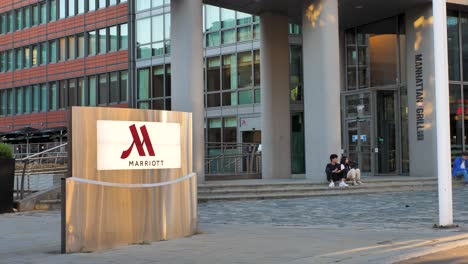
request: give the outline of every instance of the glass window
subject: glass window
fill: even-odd
[[[4,14],[0,16],[0,34],[5,34],[6,32],[6,18],[5,14]]]
[[[70,36],[69,38],[68,36],[68,58],[71,59],[75,59],[76,57],[76,55],[75,50],[76,52],[75,43],[75,38],[74,36]]]
[[[60,38],[59,41],[59,61],[65,61],[66,59],[66,38]]]
[[[16,58],[15,69],[22,69],[23,67],[23,53],[22,48],[20,48],[15,50],[16,52]]]
[[[237,119],[236,117],[232,117],[226,118],[225,116],[224,120],[223,135],[223,142],[233,142],[233,143],[237,142]]]
[[[254,92],[254,103],[258,104],[261,103],[261,90],[259,89],[255,89]]]
[[[47,63],[47,42],[43,42],[41,43],[40,44],[40,53],[41,51],[40,60],[40,64],[42,65]]]
[[[164,24],[163,19],[164,19],[163,15],[158,15],[160,16],[156,16],[152,17],[152,41],[155,42],[164,40]]]
[[[39,25],[40,21],[39,20],[39,5],[34,5],[33,7],[32,5],[33,13],[32,25]]]
[[[118,47],[117,48],[118,44],[117,27],[118,26],[113,26],[109,28],[109,41],[110,45],[109,50],[110,52],[114,52],[117,51]]]
[[[241,42],[243,41],[247,41],[252,39],[252,35],[251,26],[246,26],[248,27],[244,27],[238,28],[237,35],[237,41]]]
[[[252,90],[248,90],[244,91],[239,91],[239,97],[238,95],[240,105],[245,104],[251,104],[253,103],[253,99]]]
[[[139,45],[149,43],[151,42],[151,34],[147,34],[152,31],[151,30],[151,18],[147,18],[145,19],[137,20],[136,27],[136,35],[137,44]]]
[[[290,74],[291,96],[291,101],[298,101],[302,100],[302,63],[302,46],[292,45],[290,48]]]
[[[215,6],[207,5],[205,7],[206,22],[205,25],[205,30],[208,31],[212,31],[220,29],[220,8]]]
[[[261,83],[260,76],[260,52],[259,50],[255,50],[254,53],[254,85],[256,86],[260,86],[260,81]]]
[[[221,94],[219,93],[214,93],[212,94],[207,94],[207,107],[217,107],[221,106],[221,100],[220,98]]]
[[[32,99],[32,88],[29,86],[23,88],[25,94],[24,95],[24,113],[31,113]]]
[[[85,44],[84,34],[79,34],[77,37],[77,57],[81,58],[85,56],[85,51],[84,53],[85,47],[84,48]]]
[[[14,102],[13,104],[14,100],[14,91],[13,89],[9,89],[8,91],[7,89],[8,97],[8,115],[13,115],[14,113]]]
[[[106,7],[106,0],[98,0],[99,7],[97,8],[102,8]]]
[[[13,32],[14,30],[14,19],[15,21],[14,12],[12,11],[7,14],[9,14],[8,17],[8,32]]]
[[[234,29],[228,29],[230,30],[226,30],[222,31],[222,44],[231,44],[236,42],[236,30]]]
[[[22,114],[24,110],[23,101],[23,89],[21,88],[17,88],[16,91],[16,114]]]
[[[76,15],[76,13],[75,0],[68,0],[68,16],[70,17]],[[78,0],[78,2],[84,2],[79,0]]]
[[[220,57],[213,57],[207,59],[207,66],[208,64],[207,71],[207,91],[209,92],[214,91],[218,91],[220,90],[221,82],[221,73],[220,71],[221,61]]]
[[[99,99],[99,104],[107,104],[108,102],[108,97],[107,99],[109,92],[108,93],[107,78],[107,74],[100,74],[99,77],[99,85],[98,89]]]
[[[50,12],[50,16],[49,20],[51,21],[55,21],[57,18],[57,4],[56,0],[50,0],[49,4]]]
[[[165,84],[165,95],[167,96],[171,96],[171,67],[170,65],[166,65]],[[166,109],[170,110],[170,107]]]
[[[66,17],[66,1],[68,0],[59,0],[59,19],[67,18]]]
[[[222,8],[221,9],[221,24],[222,28],[234,27],[236,24],[235,11],[233,10]]]
[[[43,24],[47,23],[47,6],[46,2],[42,2],[41,4],[40,2],[40,23]]]
[[[53,111],[57,110],[57,99],[58,101],[57,92],[57,84],[58,83],[54,82],[50,84],[49,102],[49,110]]]
[[[153,68],[153,80],[152,84],[153,88],[153,93],[152,97],[155,98],[164,97],[164,65],[158,65]]]
[[[128,47],[128,25],[126,24],[121,24],[120,27],[120,44],[120,49],[127,49]]]
[[[22,10],[24,10],[24,28],[28,28],[31,27],[31,11],[30,7],[26,7]]]
[[[76,86],[76,79],[70,79],[68,85],[69,83],[68,92],[68,100],[69,106],[75,106],[76,104],[75,100]]]
[[[16,9],[16,30],[21,30],[23,27],[23,14],[22,9],[18,9],[17,11]]]
[[[29,47],[25,47],[23,48],[24,56],[23,54],[24,62],[24,68],[30,68],[31,66],[31,52]]]
[[[151,1],[147,0],[136,0],[136,11],[139,11],[151,8]]]
[[[88,82],[88,90],[89,102],[89,106],[96,106],[97,102],[96,98],[97,90],[97,77],[95,76],[90,76]]]
[[[3,72],[7,71],[7,57],[6,52],[1,52],[0,55],[0,68],[1,72]]]
[[[165,19],[164,17],[165,23],[165,30],[164,28],[165,34],[165,39],[168,40],[172,37],[170,37],[171,31],[171,17],[170,13],[167,13],[164,15]]]
[[[450,84],[449,88],[450,116],[450,128],[451,136],[450,134],[451,144],[452,156],[456,156],[460,155],[463,148],[463,124],[462,119],[463,113],[463,109],[467,110],[463,105],[461,98],[461,89],[460,85]],[[467,90],[465,86],[465,92]],[[465,94],[465,98],[468,97]],[[465,116],[467,114],[465,110]]]
[[[128,72],[126,71],[122,71],[120,74],[120,91],[121,101],[127,101],[128,85]]]
[[[106,34],[106,28],[99,30],[99,53],[106,53],[107,51]]]
[[[83,14],[85,11],[85,1],[78,0],[78,14]],[[92,2],[91,0],[90,2]]]
[[[462,46],[463,72],[463,77],[464,81],[468,81],[468,13],[461,13],[461,32],[462,36],[461,37],[463,42]]]
[[[358,28],[358,43],[362,45],[369,45],[366,52],[360,51],[361,57],[369,54],[369,58],[365,60],[357,60],[361,63],[366,63],[366,65],[361,65],[358,71],[360,88],[368,87],[368,77],[370,74],[370,84],[372,87],[396,84],[397,78],[397,66],[398,54],[397,50],[398,40],[397,27],[398,29],[397,18],[392,18]]]
[[[84,78],[78,78],[77,81],[77,105],[80,106],[86,106],[86,92],[84,82]]]
[[[238,12],[237,13],[237,24],[239,25],[250,24],[252,21],[252,15],[246,13]]]
[[[464,85],[463,88],[463,104],[458,105],[460,107],[463,105],[463,109],[462,112],[463,112],[465,117],[464,124],[465,131],[464,132],[465,149],[467,149],[468,141],[467,134],[468,136],[468,121],[466,117],[467,115],[468,117],[468,104],[467,106],[468,100],[468,85]],[[452,89],[457,89],[455,88],[454,88]],[[457,124],[458,126],[460,125],[458,124]],[[459,136],[458,134],[457,137]],[[457,87],[459,87],[458,85]]]
[[[118,103],[120,100],[120,94],[119,79],[118,72],[112,72],[114,73],[110,73],[110,81],[109,85],[110,91],[110,103]]]
[[[150,70],[149,68],[145,68],[143,69],[138,69],[138,92],[137,90],[138,98],[136,99],[146,99],[150,98],[150,88],[149,90],[150,84]]]
[[[5,116],[3,115],[7,115],[7,102],[8,104],[7,91],[5,90],[0,90],[0,115]]]
[[[146,45],[138,47],[137,52],[137,57],[138,59],[145,58],[150,58],[152,55],[152,49],[151,44],[147,45]]]
[[[208,130],[207,135],[208,133],[208,142],[211,143],[215,143],[222,142],[221,136],[222,122],[221,118],[212,118],[208,119]]]
[[[117,3],[117,0],[109,0],[109,6],[114,5],[118,4]]]
[[[68,106],[67,97],[67,81],[65,80],[61,80],[63,81],[59,81],[59,109],[62,109],[67,107]]]
[[[95,55],[97,54],[96,50],[98,49],[96,48],[97,42],[97,31],[91,31],[87,33],[88,35],[88,55]]]
[[[246,52],[238,53],[237,57],[238,73],[238,88],[243,88],[252,86],[252,53],[250,51]]]
[[[164,5],[164,1],[162,0],[152,0],[152,5],[153,9],[155,7],[159,7],[163,5]]]
[[[47,85],[45,84],[41,84],[40,87],[40,111],[42,112],[46,112],[47,110],[47,97],[48,99]]]
[[[7,58],[8,62],[7,63],[8,67],[8,71],[12,71],[14,66],[14,57],[13,50],[9,50],[8,52],[7,50]]]
[[[210,33],[206,34],[206,47],[219,46],[220,44],[220,33],[218,32],[212,32],[214,33]]]
[[[95,11],[96,9],[96,0],[89,0],[88,5],[88,10],[91,11]]]
[[[152,44],[152,56],[157,56],[164,55],[164,44],[163,42],[160,42]]]
[[[230,55],[224,55],[223,57],[222,78],[223,87],[222,88],[223,90],[227,90],[236,89],[237,87],[237,72],[236,61],[236,57],[235,53]]]

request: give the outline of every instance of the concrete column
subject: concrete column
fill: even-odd
[[[193,171],[197,173],[198,178],[198,182],[204,182],[205,177],[204,174],[204,122],[203,77],[203,53],[202,14],[202,0],[171,0],[171,76],[172,110],[177,111],[192,112],[193,132]]]
[[[262,112],[261,116],[262,130],[262,177],[265,179],[278,178],[290,178],[291,174],[291,135],[289,87],[289,64],[288,17],[269,13],[265,13],[260,16],[261,29],[260,46],[261,98],[261,104]]]
[[[439,213],[439,224],[442,226],[448,226],[453,224],[452,182],[450,169],[451,165],[450,137],[449,108],[449,85],[448,68],[447,33],[446,0],[433,0],[434,48],[435,82],[435,107],[437,127],[436,130],[437,137],[436,141],[437,147],[438,179]]]
[[[405,15],[406,20],[407,78],[408,102],[408,120],[410,171],[410,176],[431,177],[436,177],[437,166],[436,121],[434,108],[435,94],[434,75],[435,77],[434,56],[434,36],[432,20],[432,6],[428,3],[407,11]]]
[[[315,181],[326,181],[324,168],[329,161],[329,155],[334,153],[340,155],[341,143],[340,98],[341,79],[340,74],[340,59],[338,9],[338,0],[304,0],[303,27],[303,57],[304,79],[304,108],[305,132],[306,177]]]

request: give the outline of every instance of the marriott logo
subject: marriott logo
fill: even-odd
[[[98,154],[98,170],[122,170],[145,169],[157,169],[180,168],[180,124],[174,123],[144,122],[115,121],[99,120],[97,124]]]

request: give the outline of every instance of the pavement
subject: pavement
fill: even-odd
[[[435,253],[420,257],[411,259],[409,260],[398,263],[399,264],[463,264],[468,262],[468,246],[463,246],[448,250]]]
[[[39,211],[14,214],[0,215],[0,263],[130,263],[134,264],[159,263],[179,264],[190,263],[290,263],[294,264],[313,263],[395,263],[468,245],[468,187],[456,187],[453,192],[454,196],[454,222],[461,226],[453,229],[434,229],[432,225],[437,223],[437,191],[426,191],[303,198],[299,199],[269,200],[229,202],[210,202],[199,205],[199,234],[192,237],[143,245],[130,245],[107,251],[64,255],[58,253],[60,245],[60,213],[56,211]]]

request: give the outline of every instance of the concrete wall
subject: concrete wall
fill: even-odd
[[[437,172],[437,154],[436,135],[434,105],[435,100],[434,67],[434,43],[432,19],[432,6],[428,4],[406,11],[407,61],[408,105],[409,105],[409,130],[410,176],[436,176]],[[417,67],[416,60],[422,59],[422,64]],[[421,58],[417,59],[418,54]]]

